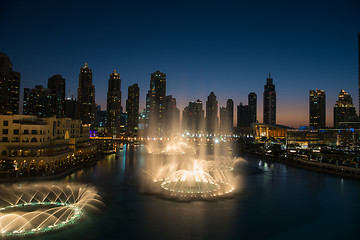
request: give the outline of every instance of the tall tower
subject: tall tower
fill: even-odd
[[[183,129],[195,134],[197,134],[201,133],[204,129],[204,113],[202,101],[198,100],[193,102],[189,102],[188,106],[184,108],[182,122],[183,120]]]
[[[120,133],[120,127],[121,105],[121,82],[120,75],[114,70],[110,75],[108,82],[107,104],[107,117],[106,126],[108,134],[112,136]]]
[[[339,98],[335,105],[334,110],[334,127],[337,128],[339,127],[339,123],[342,122],[352,122],[357,121],[357,117],[355,108],[353,105],[353,100],[350,94],[348,94],[345,90],[341,90],[339,94]]]
[[[217,133],[218,127],[218,102],[214,93],[215,92],[211,92],[206,103],[206,129],[208,134],[213,134]]]
[[[276,124],[276,98],[275,85],[273,84],[273,80],[270,76],[270,72],[268,77],[267,79],[267,83],[264,87],[263,102],[263,122],[266,124],[272,124],[272,125]]]
[[[166,74],[159,71],[155,71],[157,72],[152,73],[150,83],[149,100],[150,104],[149,105],[150,109],[149,110],[149,134],[153,136],[161,136],[163,130],[164,112],[165,105],[166,87]]]
[[[91,124],[92,129],[94,127],[95,119],[95,113],[96,109],[95,100],[95,88],[93,84],[92,83],[92,72],[87,63],[85,63],[84,68],[83,66],[80,70],[79,79],[78,98],[78,102],[79,106],[78,109],[79,119],[83,121],[81,122],[84,124]]]
[[[127,120],[127,131],[128,131],[130,135],[136,135],[138,131],[139,115],[139,89],[138,84],[135,84],[128,87],[128,98],[126,102]]]
[[[164,108],[165,114],[164,113],[165,118],[164,123],[164,128],[167,135],[170,136],[173,134],[177,133],[179,129],[180,113],[179,109],[176,106],[176,99],[171,96],[173,95],[167,95],[165,99],[165,110]]]
[[[358,78],[359,94],[359,117],[360,115],[360,32],[358,32]]]
[[[57,74],[55,75],[54,75],[48,79],[48,89],[51,90],[53,103],[52,104],[53,110],[52,108],[54,115],[58,118],[64,118],[65,116],[65,80],[61,75]]]
[[[220,107],[219,111],[220,119],[220,132],[223,133],[227,133],[229,130],[229,121],[228,116],[229,118],[228,112],[226,107]]]
[[[227,102],[226,106],[227,114],[228,126],[228,130],[231,132],[233,132],[233,128],[234,114],[234,103],[232,99],[228,99]]]
[[[20,86],[20,73],[18,72],[12,71],[12,64],[8,56],[0,52],[0,114],[18,114],[19,108]]]
[[[249,115],[250,123],[256,123],[257,121],[257,96],[255,92],[250,92],[248,96]]]
[[[245,128],[249,127],[251,122],[250,118],[249,109],[250,111],[249,105],[243,105],[241,101],[240,103],[241,104],[237,106],[237,127],[240,128]]]
[[[320,90],[316,89],[318,90],[310,90],[309,95],[309,116],[310,126],[316,129],[319,128],[325,128],[326,122],[326,96],[324,90]]]
[[[52,93],[49,89],[45,88],[41,85],[36,85],[34,89],[32,89],[29,93],[29,99],[27,99],[28,102],[27,107],[28,115],[34,115],[41,118],[42,117],[54,117]]]

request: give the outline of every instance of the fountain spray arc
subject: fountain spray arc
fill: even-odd
[[[2,186],[0,189],[0,236],[3,238],[13,238],[31,236],[38,234],[51,232],[60,230],[75,224],[86,217],[89,213],[99,212],[104,205],[95,188],[86,185],[72,184],[51,184],[45,182],[41,184],[22,184],[19,186]]]

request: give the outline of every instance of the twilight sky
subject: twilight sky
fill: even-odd
[[[360,2],[356,0],[336,0],[316,1],[312,0],[276,1],[261,0],[245,1],[135,1],[23,1],[2,1],[0,12],[0,50],[9,56],[15,71],[21,72],[21,89],[41,84],[46,86],[48,77],[60,73],[66,80],[67,96],[76,95],[80,68],[86,61],[93,72],[93,83],[96,89],[96,102],[106,109],[107,82],[111,72],[115,69],[120,73],[122,84],[122,104],[124,108],[128,86],[138,82],[140,89],[140,109],[145,107],[145,94],[149,88],[150,74],[158,69],[167,74],[167,94],[176,97],[180,111],[191,101],[199,99],[205,102],[210,92],[214,90],[219,102],[219,106],[225,106],[228,98],[233,99],[235,104],[239,106],[240,101],[247,105],[247,94],[253,90],[258,96],[258,120],[262,123],[262,95],[267,76],[270,71],[277,90],[277,123],[291,126],[308,125],[308,97],[310,89],[324,89],[327,97],[327,125],[333,125],[333,106],[341,89],[346,89],[353,97],[358,111],[357,31],[360,31]]]

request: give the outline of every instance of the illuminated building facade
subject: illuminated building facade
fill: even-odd
[[[267,83],[264,87],[263,100],[263,121],[265,124],[269,124],[273,125],[276,124],[276,98],[275,85],[273,84],[273,80],[270,76],[270,73],[267,79]]]
[[[229,132],[233,132],[234,126],[233,127],[234,119],[234,103],[232,99],[228,99],[227,102],[226,106],[227,114],[228,127],[227,131]]]
[[[215,92],[211,92],[206,103],[206,130],[208,134],[216,134],[218,129],[218,102],[214,93]]]
[[[18,114],[19,109],[20,87],[20,73],[12,70],[12,64],[8,56],[0,52],[0,114]]]
[[[198,134],[204,131],[204,117],[203,102],[198,99],[198,100],[193,102],[189,102],[188,106],[184,108],[182,121],[183,123],[183,129],[189,132],[194,134]]]
[[[66,87],[65,80],[61,75],[57,74],[48,79],[48,89],[51,91],[52,97],[51,97],[53,102],[52,104],[53,112],[57,118],[64,118],[65,116],[65,89]]]
[[[55,114],[53,104],[54,103],[52,98],[53,96],[51,90],[45,88],[41,85],[36,85],[34,89],[32,89],[29,91],[24,89],[24,92],[28,93],[28,98],[26,99],[24,95],[24,100],[26,100],[26,109],[25,107],[24,114],[26,111],[26,115],[31,115],[39,117],[39,118],[44,117],[51,117],[55,116]]]
[[[353,100],[350,94],[348,94],[345,90],[341,90],[339,94],[338,99],[335,105],[334,110],[334,128],[338,128],[340,122],[355,122],[357,121],[357,117],[355,108],[353,105]]]
[[[176,106],[176,99],[171,96],[173,95],[167,95],[165,99],[165,114],[164,129],[167,136],[169,136],[173,135],[177,133],[179,129],[180,119],[180,112],[178,108]]]
[[[120,134],[120,129],[121,105],[121,82],[120,75],[114,70],[110,75],[110,77],[108,81],[107,104],[107,112],[106,123],[107,133],[111,136],[115,135]]]
[[[325,128],[326,120],[326,98],[325,91],[316,89],[317,90],[310,90],[309,95],[309,118],[310,126],[314,128],[315,129],[321,128]]]
[[[78,106],[79,104],[78,111],[79,118],[83,123],[84,124],[91,124],[91,127],[94,127],[95,119],[96,104],[95,103],[95,88],[93,84],[92,83],[92,72],[87,63],[85,63],[84,68],[83,66],[80,70],[79,78],[78,99]]]
[[[151,136],[160,136],[162,135],[165,116],[164,115],[165,104],[166,88],[166,74],[159,71],[155,71],[157,72],[152,73],[150,83],[150,89],[148,93],[149,103],[149,129],[148,133]]]
[[[128,87],[128,98],[126,102],[127,122],[127,130],[130,135],[135,136],[137,135],[139,126],[139,88],[138,84],[134,84]]]
[[[250,94],[249,92],[248,99],[249,113],[250,123],[256,123],[257,121],[257,96],[255,92],[251,92]]]

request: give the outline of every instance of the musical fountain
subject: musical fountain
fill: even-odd
[[[19,186],[1,186],[0,191],[0,236],[4,238],[14,238],[27,236],[61,230],[75,224],[86,217],[88,214],[99,210],[103,205],[102,201],[95,188],[84,185],[74,184],[44,184],[22,184]]]

